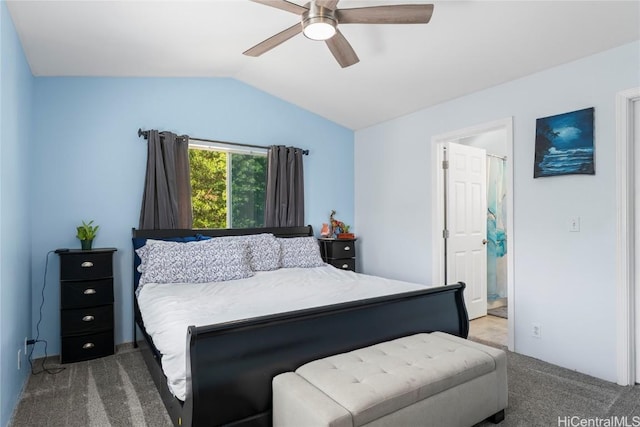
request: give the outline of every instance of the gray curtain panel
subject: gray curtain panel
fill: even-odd
[[[265,215],[265,227],[304,226],[304,188],[303,165],[303,150],[295,147],[271,146],[268,151],[268,164]]]
[[[180,137],[170,132],[160,132],[151,129],[148,134],[148,155],[144,191],[140,216],[139,229],[161,229],[192,228],[191,191],[188,146],[188,139]]]

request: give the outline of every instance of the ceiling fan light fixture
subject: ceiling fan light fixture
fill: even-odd
[[[303,34],[309,39],[321,41],[329,39],[335,35],[337,31],[337,22],[331,10],[318,5],[313,1],[308,4],[309,10],[302,14],[302,22]]]
[[[309,39],[321,41],[329,39],[336,34],[336,30],[335,21],[321,17],[318,17],[309,19],[303,23],[303,34]]]
[[[337,7],[340,0],[310,0],[303,6],[288,0],[251,0],[254,2],[277,8],[300,16],[300,22],[266,39],[244,52],[248,56],[259,56],[283,43],[302,32],[308,39],[324,41],[331,53],[342,68],[346,68],[359,62],[359,58],[342,32],[337,27],[342,24],[412,24],[429,23],[434,9],[434,4],[414,4],[380,5],[342,9]]]

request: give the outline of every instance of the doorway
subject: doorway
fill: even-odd
[[[635,246],[634,250],[635,254],[635,272],[640,272],[640,251],[638,247],[640,244],[640,227],[637,226],[640,222],[640,173],[638,169],[640,169],[640,149],[637,148],[640,144],[640,99],[636,98],[632,104],[632,132],[634,144],[634,163],[635,169],[634,173],[635,211]],[[636,276],[635,287],[636,300],[635,303],[635,310],[636,314],[635,318],[635,333],[636,373],[636,383],[640,383],[640,316],[636,315],[640,312],[640,288],[638,285],[638,276]]]
[[[432,137],[432,154],[433,164],[432,185],[433,227],[433,267],[435,283],[454,283],[459,280],[467,282],[465,297],[470,319],[485,316],[488,310],[494,311],[502,317],[507,317],[508,348],[514,350],[514,304],[509,302],[514,297],[513,246],[513,186],[512,155],[513,151],[512,118],[501,120]],[[460,177],[460,170],[471,167],[471,162],[479,152],[482,157],[482,182],[464,181]],[[462,196],[482,187],[483,206],[471,222],[467,217],[472,210]],[[460,160],[455,172],[451,153]],[[464,237],[465,247],[461,249],[461,239],[451,239],[457,235]],[[475,226],[459,227],[463,221]],[[466,154],[462,155],[457,151],[461,146]],[[483,234],[479,239],[475,234],[478,230]]]
[[[640,87],[619,92],[616,96],[616,191],[617,195],[616,272],[617,381],[619,385],[633,385],[640,380],[636,373],[640,370],[640,361],[637,357],[640,352],[640,315],[640,286],[639,282],[640,260],[636,256],[640,250],[640,238],[638,234],[640,227],[637,223],[636,216],[640,211],[639,189],[640,177],[640,164],[639,151],[640,144],[638,140],[640,100]]]
[[[634,222],[635,226],[634,235],[635,245],[634,243],[635,265],[634,270],[636,275],[635,280],[635,377],[635,383],[640,383],[640,316],[637,315],[640,313],[640,286],[638,286],[638,279],[640,279],[640,243],[640,205],[640,151],[639,147],[640,145],[640,99],[636,98],[631,105],[631,120],[630,133],[632,136],[634,156],[634,198],[635,202],[634,207],[635,215]]]

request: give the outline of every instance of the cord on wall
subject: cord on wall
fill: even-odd
[[[57,374],[65,370],[65,367],[55,368],[47,368],[45,364],[47,357],[47,348],[48,344],[46,340],[39,339],[40,332],[39,330],[42,319],[43,312],[42,312],[45,301],[45,293],[47,271],[48,269],[49,255],[53,253],[59,253],[56,251],[50,251],[46,254],[45,261],[45,268],[43,278],[43,284],[41,294],[42,299],[39,309],[39,319],[36,326],[36,335],[35,339],[27,341],[27,344],[33,344],[29,353],[28,358],[32,375],[37,375],[44,372],[51,374]],[[36,344],[39,343],[44,343],[44,357],[42,360],[42,367],[40,371],[36,372],[32,361],[32,357]]]

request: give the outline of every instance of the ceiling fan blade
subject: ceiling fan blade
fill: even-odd
[[[340,1],[338,0],[316,0],[317,5],[328,9],[335,10],[338,2]]]
[[[261,55],[266,52],[276,47],[282,43],[288,40],[294,36],[302,32],[302,27],[300,23],[298,23],[290,27],[271,37],[261,42],[244,52],[243,53],[244,55],[256,57]]]
[[[430,21],[434,8],[433,4],[416,5],[413,4],[409,5],[397,5],[377,6],[347,9],[340,9],[335,11],[335,16],[340,24],[354,23],[371,24],[400,24],[427,23]]]
[[[337,30],[336,34],[331,38],[325,41],[331,52],[342,68],[345,68],[359,62],[359,59],[352,47],[341,32]]]
[[[308,8],[299,5],[285,0],[251,0],[251,1],[283,10],[299,15],[309,10]]]

